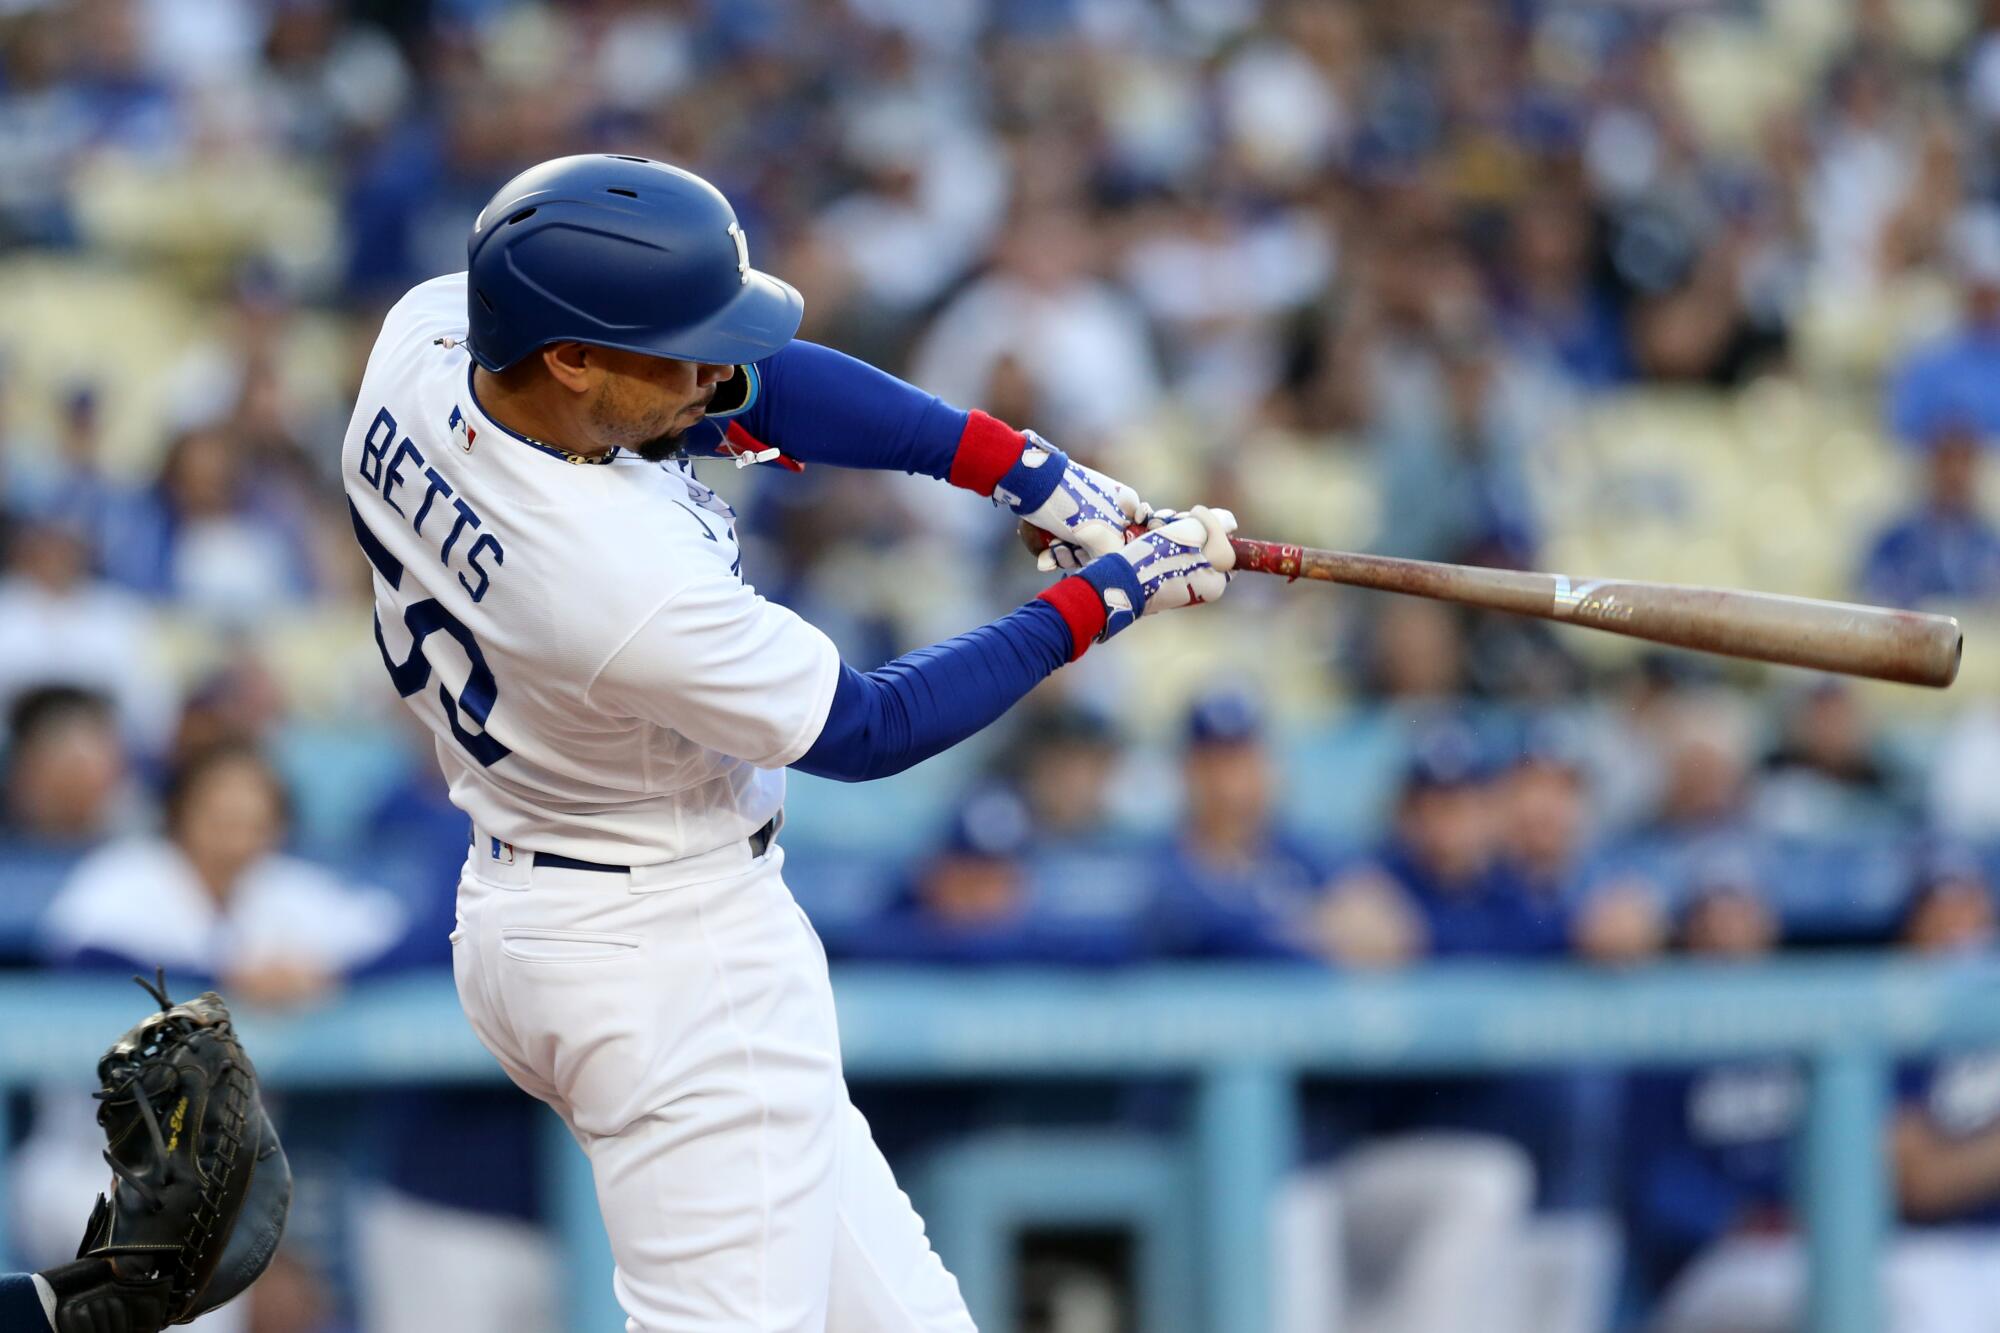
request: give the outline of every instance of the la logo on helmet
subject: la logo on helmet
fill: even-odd
[[[732,239],[736,248],[740,282],[744,285],[749,285],[750,265],[746,235],[738,223],[732,221],[727,228],[728,233]]]

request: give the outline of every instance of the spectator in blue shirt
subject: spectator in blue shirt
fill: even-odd
[[[1575,913],[1564,891],[1581,855],[1585,813],[1573,760],[1545,736],[1511,772],[1496,772],[1487,744],[1468,727],[1445,722],[1418,734],[1398,808],[1395,835],[1368,872],[1385,877],[1418,906],[1431,958],[1545,960],[1569,954]],[[1508,1138],[1527,1150],[1535,1164],[1539,1196],[1545,1207],[1596,1208],[1609,1196],[1600,1161],[1607,1149],[1617,1086],[1593,1073],[1560,1069],[1472,1079],[1422,1080],[1406,1089],[1408,1127],[1469,1131]],[[1522,812],[1541,821],[1532,832],[1514,826]]]
[[[1957,329],[1912,350],[1889,374],[1888,407],[1890,425],[1898,437],[1912,445],[1927,446],[1946,435],[1966,435],[1979,442],[2000,439],[2000,216],[1984,209],[1961,218],[1952,238],[1955,264],[1963,295],[1962,318]]]
[[[1870,602],[1913,608],[1934,600],[1970,602],[2000,602],[2000,532],[1980,509],[1977,485],[1983,442],[1969,424],[1951,422],[1926,440],[1924,491],[1913,508],[1894,520],[1876,537],[1868,551],[1859,579],[1861,597]]]
[[[99,390],[93,383],[81,382],[67,386],[59,402],[58,429],[53,448],[36,455],[10,459],[4,499],[9,505],[33,513],[58,517],[77,532],[88,550],[92,570],[102,570],[132,517],[132,488],[106,471],[102,456],[102,414]]]
[[[942,842],[898,890],[886,912],[844,934],[839,954],[855,961],[965,967],[1120,963],[1134,956],[1138,938],[1131,918],[1078,916],[1062,910],[1039,893],[1029,862],[1037,833],[1026,805],[1008,788],[990,785],[974,793],[954,814]],[[1168,1113],[1174,1098],[1149,1086],[1134,1096],[1120,1086],[1064,1080],[1045,1082],[976,1079],[905,1084],[875,1080],[855,1090],[855,1102],[869,1121],[878,1144],[891,1159],[917,1152],[938,1139],[1003,1125],[1101,1123],[1106,1115],[1146,1122]]]
[[[1502,816],[1495,783],[1496,773],[1485,743],[1467,726],[1442,722],[1421,732],[1416,739],[1397,805],[1391,837],[1364,868],[1343,877],[1346,884],[1371,875],[1391,882],[1415,904],[1424,925],[1429,956],[1547,956],[1561,951],[1564,931],[1561,913],[1549,904],[1531,901],[1508,884],[1500,866]]]
[[[1505,894],[1527,904],[1531,929],[1523,938],[1530,952],[1568,952],[1603,964],[1636,963],[1659,953],[1665,942],[1664,895],[1654,883],[1634,873],[1611,873],[1598,864],[1589,774],[1580,737],[1570,719],[1551,716],[1530,721],[1514,761],[1499,781],[1500,874]]]
[[[1967,1249],[1980,1251],[1989,1268],[2000,1261],[2000,1050],[1954,1050],[1903,1069],[1899,1080],[1902,1104],[1893,1124],[1890,1149],[1902,1213],[1911,1221],[1944,1227],[1977,1228],[1963,1236]],[[1990,885],[1972,859],[1947,854],[1930,860],[1906,910],[1899,935],[1903,949],[1942,964],[1950,958],[1989,955],[1996,939],[1995,905]]]
[[[1026,805],[1009,789],[991,785],[976,792],[954,813],[941,846],[923,861],[880,916],[851,932],[840,952],[859,959],[970,965],[1024,963],[1116,963],[1136,955],[1135,923],[1130,916],[1097,917],[1069,912],[1040,892],[1028,859],[1038,833]]]
[[[1260,714],[1252,700],[1238,693],[1214,693],[1198,700],[1189,713],[1183,762],[1185,794],[1177,835],[1150,876],[1156,888],[1149,933],[1154,951],[1172,957],[1299,959],[1362,966],[1388,966],[1411,958],[1421,942],[1416,918],[1397,890],[1374,879],[1358,878],[1334,894],[1327,855],[1278,823],[1271,803],[1272,773]]]
[[[1676,1329],[1735,1329],[1737,1324],[1710,1321],[1717,1311],[1742,1310],[1745,1330],[1771,1327],[1745,1304],[1758,1276],[1790,1261],[1789,1169],[1794,1135],[1802,1122],[1806,1093],[1804,1071],[1791,1060],[1745,1060],[1635,1075],[1629,1093],[1627,1122],[1629,1237],[1638,1274],[1649,1290],[1667,1290],[1661,1326]],[[1684,909],[1679,936],[1686,953],[1720,962],[1749,963],[1769,956],[1779,940],[1779,922],[1753,887],[1729,882],[1718,873],[1699,887]]]
[[[249,623],[271,608],[304,600],[316,590],[316,576],[309,547],[310,519],[286,488],[239,466],[247,450],[243,441],[224,429],[208,428],[186,432],[168,448],[156,485],[135,505],[131,524],[111,553],[113,578],[138,592],[229,624]]]

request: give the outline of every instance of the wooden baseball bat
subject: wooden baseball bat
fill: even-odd
[[[1784,665],[1940,688],[1955,680],[1962,654],[1962,632],[1953,617],[1779,595],[1697,586],[1604,579],[1578,580],[1564,576],[1318,549],[1238,537],[1232,539],[1237,571],[1331,582],[1510,612],[1615,633],[1671,646]],[[1047,544],[1047,535],[1024,525],[1023,538],[1037,551]]]

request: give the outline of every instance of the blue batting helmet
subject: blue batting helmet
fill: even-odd
[[[574,341],[673,359],[720,364],[748,363],[772,354],[792,339],[802,318],[802,296],[790,285],[750,267],[745,236],[727,199],[703,178],[663,163],[630,156],[579,155],[545,161],[509,181],[481,210],[469,239],[469,349],[477,362],[490,371],[501,370],[547,344]]]

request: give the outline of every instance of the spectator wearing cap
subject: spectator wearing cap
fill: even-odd
[[[1508,892],[1534,908],[1530,921],[1553,934],[1541,945],[1603,963],[1630,963],[1654,956],[1664,947],[1666,927],[1660,889],[1641,875],[1609,873],[1596,856],[1596,816],[1588,794],[1589,775],[1580,737],[1566,719],[1551,717],[1531,722],[1518,755],[1500,780],[1497,799],[1502,812],[1500,870]]]
[[[1552,875],[1577,872],[1583,834],[1580,795],[1544,757],[1524,773],[1502,773],[1494,764],[1493,746],[1470,728],[1451,720],[1426,727],[1415,739],[1391,840],[1375,857],[1372,873],[1389,879],[1417,906],[1431,958],[1544,960],[1569,954],[1577,912]],[[1609,1145],[1617,1085],[1589,1071],[1558,1069],[1469,1079],[1421,1080],[1408,1089],[1407,1125],[1504,1137],[1526,1149],[1534,1163],[1538,1195],[1544,1206],[1573,1211],[1600,1208],[1610,1192],[1600,1164]],[[1576,1246],[1564,1250],[1565,1272],[1581,1286],[1594,1266],[1608,1265],[1608,1230],[1578,1224]],[[1521,814],[1570,825],[1524,832],[1508,827]]]
[[[1858,581],[1860,595],[1865,601],[1913,609],[1934,601],[2000,603],[2000,531],[1983,510],[1979,494],[1979,469],[1985,446],[1971,424],[1951,420],[1923,441],[1921,487],[1912,504],[1874,537],[1865,554]],[[1996,360],[1993,373],[2000,374],[2000,360]]]
[[[1358,966],[1389,966],[1413,956],[1422,945],[1416,917],[1394,888],[1375,880],[1358,880],[1336,894],[1329,892],[1330,866],[1322,852],[1279,824],[1272,806],[1272,773],[1259,710],[1246,695],[1224,691],[1199,698],[1189,712],[1183,758],[1184,801],[1177,836],[1149,877],[1156,887],[1148,931],[1152,950],[1168,957],[1303,959]]]
[[[1947,1300],[1962,1309],[1992,1311],[1996,1295],[1993,1274],[2000,1271],[2000,1050],[1951,1050],[1898,1071],[1899,1104],[1887,1142],[1901,1214],[1913,1229],[1904,1245],[1919,1251]],[[1975,860],[1954,848],[1930,855],[1919,871],[1897,935],[1901,949],[1940,965],[1954,958],[1990,958],[1997,935],[1993,889]]]
[[[1502,815],[1492,762],[1484,742],[1468,727],[1452,722],[1432,725],[1418,733],[1405,773],[1389,839],[1363,867],[1343,877],[1343,886],[1368,879],[1387,880],[1416,906],[1423,923],[1430,956],[1545,955],[1559,950],[1562,937],[1560,919],[1553,909],[1514,893],[1499,871]]]
[[[1793,1137],[1801,1124],[1806,1094],[1804,1072],[1794,1060],[1724,1061],[1686,1071],[1650,1071],[1634,1075],[1628,1096],[1627,1183],[1628,1235],[1641,1283],[1651,1292],[1665,1292],[1660,1328],[1740,1333],[1792,1327],[1792,1322],[1766,1324],[1770,1311],[1752,1308],[1754,1281],[1782,1264],[1790,1241],[1789,1182]],[[1697,876],[1679,921],[1678,942],[1687,955],[1735,965],[1750,964],[1769,955],[1779,940],[1779,927],[1742,861],[1711,860]]]
[[[1054,901],[1068,885],[1044,896],[1029,860],[1036,840],[1028,808],[1012,790],[996,785],[979,788],[953,813],[942,839],[874,919],[841,933],[837,955],[859,962],[936,965],[952,968],[1043,964],[1064,965],[1120,963],[1134,957],[1137,942],[1130,918],[1071,913]],[[957,1080],[948,1085],[870,1082],[855,1095],[883,1151],[893,1158],[917,1151],[942,1138],[1005,1126],[1101,1121],[1105,1116],[1154,1118],[1149,1106],[1172,1103],[1171,1093],[1146,1089],[1132,1102],[1121,1089],[1067,1082],[1050,1085],[1000,1080]]]
[[[842,950],[847,956],[871,960],[961,964],[1118,962],[1132,955],[1135,944],[1129,920],[1098,920],[1057,910],[1039,894],[1029,860],[1036,833],[1027,807],[1016,794],[1002,786],[980,788],[954,812],[941,845],[921,865],[883,913],[852,934]]]

